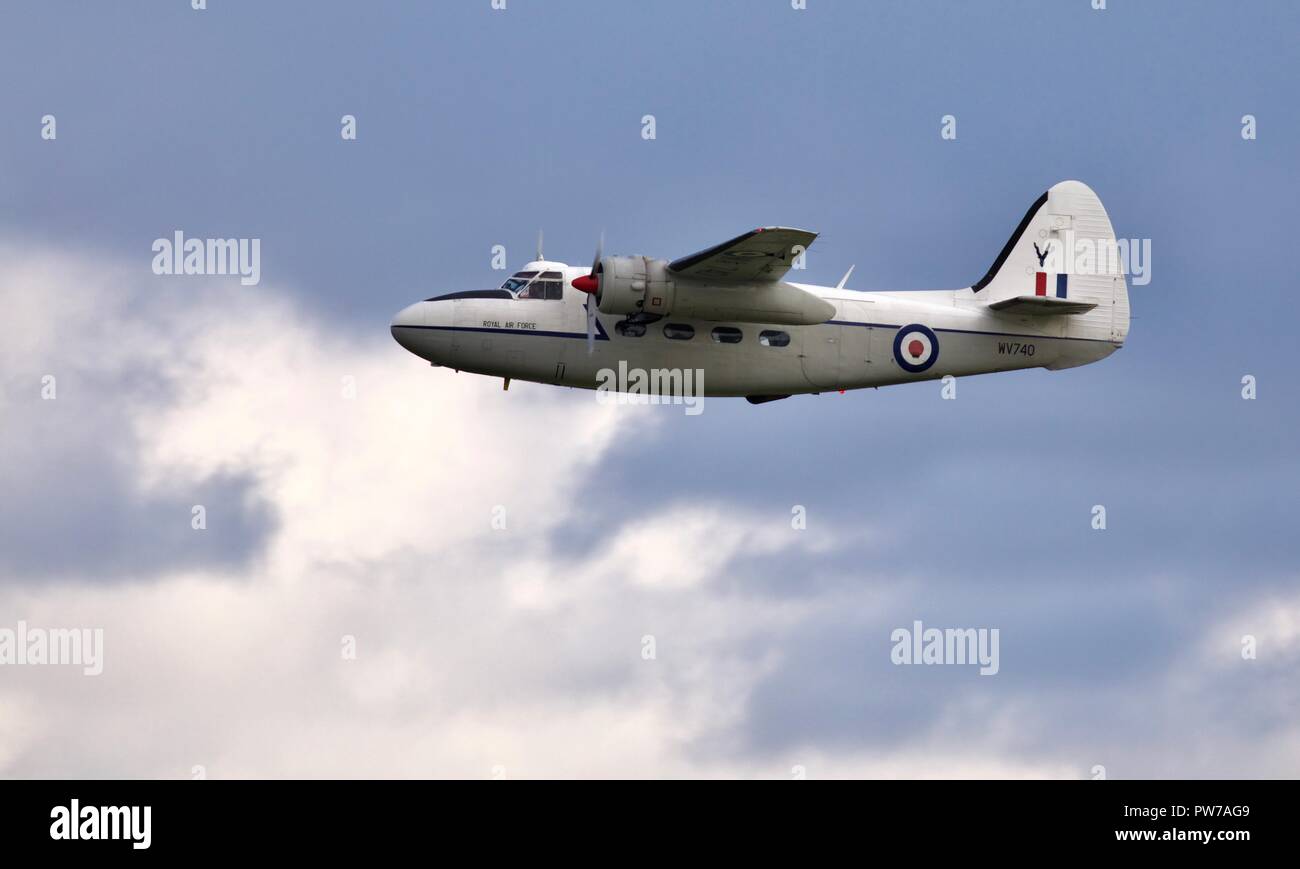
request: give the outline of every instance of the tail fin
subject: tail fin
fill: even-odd
[[[974,298],[1005,314],[1044,316],[1070,314],[1063,331],[1066,336],[1123,342],[1129,329],[1129,303],[1120,250],[1109,218],[1097,195],[1084,183],[1065,180],[1053,186],[1032,205],[986,275],[970,288]]]

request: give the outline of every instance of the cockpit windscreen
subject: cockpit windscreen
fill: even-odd
[[[516,273],[502,284],[502,288],[514,293],[517,299],[530,299],[559,300],[563,298],[563,277],[560,271],[550,271],[539,273],[535,271],[523,271]]]

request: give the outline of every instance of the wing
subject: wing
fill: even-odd
[[[782,227],[766,227],[756,229],[718,245],[671,262],[668,267],[672,272],[689,277],[724,283],[780,281],[791,266],[795,257],[810,246],[818,234],[804,230]]]

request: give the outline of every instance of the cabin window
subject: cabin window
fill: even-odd
[[[695,331],[691,325],[687,324],[676,324],[670,323],[665,325],[663,331],[666,338],[676,340],[689,340],[694,337]]]
[[[760,333],[759,342],[762,346],[775,347],[784,347],[789,345],[790,341],[790,335],[784,331],[774,330],[765,330]]]
[[[735,344],[742,342],[743,334],[739,328],[726,326],[718,326],[713,329],[711,333],[712,340],[716,343]]]

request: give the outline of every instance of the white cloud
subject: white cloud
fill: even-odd
[[[653,427],[653,410],[599,406],[592,395],[519,385],[507,395],[478,378],[430,369],[392,343],[381,324],[372,343],[343,339],[265,286],[253,290],[199,279],[140,289],[140,274],[52,253],[27,253],[0,297],[22,342],[5,347],[6,393],[20,394],[34,358],[72,385],[93,375],[106,386],[94,393],[65,390],[58,400],[92,417],[123,417],[136,439],[104,447],[123,451],[140,489],[199,501],[206,478],[229,473],[255,480],[247,496],[273,507],[264,552],[245,573],[189,567],[132,582],[97,584],[95,563],[85,564],[81,581],[33,591],[16,582],[0,592],[1,611],[39,623],[104,627],[106,672],[93,681],[55,670],[13,668],[1,675],[19,700],[0,712],[8,774],[186,775],[198,763],[215,775],[485,775],[498,763],[520,774],[685,774],[696,766],[677,754],[690,740],[735,723],[763,663],[736,658],[727,642],[799,615],[796,607],[721,592],[663,596],[701,586],[739,556],[807,548],[812,534],[771,535],[752,516],[705,505],[609,524],[609,539],[571,563],[551,552],[556,529],[583,516],[579,492],[619,426]],[[659,635],[658,659],[641,660],[641,637]],[[341,659],[342,635],[357,637],[358,660]],[[492,530],[491,509],[507,509],[507,531]],[[207,533],[213,532],[227,517],[209,510]],[[355,398],[343,397],[344,377],[354,378]]]
[[[184,506],[174,520],[183,524],[215,475],[250,481],[244,497],[268,506],[269,525],[251,563],[235,568],[199,558],[107,583],[92,559],[62,583],[36,583],[21,575],[0,576],[0,622],[104,628],[104,675],[89,679],[73,669],[9,667],[0,670],[0,775],[187,777],[196,763],[213,776],[491,776],[714,776],[788,777],[798,764],[813,778],[864,776],[1086,776],[1090,762],[1112,762],[1117,777],[1143,767],[1172,775],[1195,739],[1123,743],[1103,758],[1050,742],[1055,720],[1035,698],[945,697],[938,714],[903,744],[873,748],[868,721],[861,742],[842,749],[792,733],[776,750],[749,743],[754,691],[837,616],[913,609],[935,593],[926,583],[876,576],[868,560],[858,575],[817,586],[817,557],[840,550],[870,552],[880,531],[820,520],[797,532],[783,511],[716,501],[645,510],[629,495],[626,513],[589,516],[582,498],[620,432],[654,433],[657,409],[598,405],[593,394],[519,384],[506,394],[493,381],[431,369],[392,343],[380,322],[371,341],[347,338],[265,285],[250,289],[205,279],[158,281],[144,271],[49,251],[7,249],[0,295],[13,340],[0,343],[0,446],[15,466],[52,454],[77,473],[31,481],[75,506],[96,488],[97,449],[128,470],[128,486]],[[1298,768],[1295,731],[1277,727],[1257,750],[1236,746],[1245,770]],[[1293,605],[1242,617],[1291,655],[1297,634]],[[1203,704],[1216,668],[1201,667],[1198,678],[1173,675],[1162,686],[1172,711],[1183,696]],[[834,661],[825,678],[835,693],[871,692],[872,685],[834,682],[856,669]],[[57,407],[37,405],[41,373],[59,376]],[[213,505],[206,518],[212,535],[232,520],[230,505]],[[356,637],[357,660],[340,656],[343,636]],[[492,529],[492,509],[506,508],[506,530]],[[654,637],[656,658],[641,658],[646,636]],[[355,399],[342,396],[343,377],[353,378]]]
[[[1207,641],[1202,652],[1208,665],[1221,667],[1238,667],[1242,665],[1243,640],[1248,637],[1254,639],[1256,660],[1291,662],[1300,654],[1300,594],[1290,594],[1249,601],[1240,611],[1232,612],[1221,619],[1214,629],[1207,634]]]

